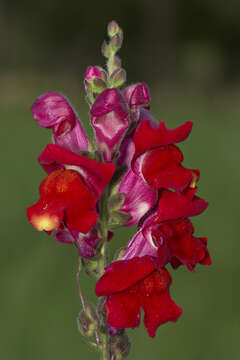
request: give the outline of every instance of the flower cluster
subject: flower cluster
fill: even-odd
[[[122,31],[115,22],[110,22],[108,29],[110,39],[109,43],[104,42],[102,49],[103,54],[107,59],[107,70],[97,66],[88,67],[85,77],[85,84],[90,111],[90,120],[95,136],[93,140],[89,140],[75,112],[65,97],[55,92],[48,92],[40,96],[31,107],[34,118],[40,126],[51,129],[53,133],[53,144],[48,144],[38,158],[40,164],[48,175],[39,186],[40,198],[37,203],[27,209],[28,220],[38,231],[43,230],[50,234],[54,229],[56,241],[75,244],[86,267],[97,275],[96,295],[105,300],[102,309],[106,316],[106,327],[114,333],[119,333],[119,329],[134,328],[140,325],[140,310],[144,309],[144,324],[150,336],[154,337],[157,329],[160,325],[169,321],[177,321],[182,312],[181,308],[175,304],[170,295],[171,277],[166,267],[169,263],[175,269],[184,264],[192,273],[197,264],[210,265],[211,261],[207,248],[207,238],[194,236],[194,228],[189,218],[201,214],[207,207],[207,202],[196,195],[199,170],[186,168],[183,164],[183,154],[177,145],[188,137],[192,128],[192,123],[188,121],[175,129],[168,129],[162,120],[159,124],[150,113],[150,97],[147,84],[139,83],[125,87],[126,74],[116,53],[120,49],[122,40]],[[106,255],[105,246],[112,236],[115,228],[121,226],[130,226],[138,224],[137,232],[126,246],[122,248],[115,260],[104,269],[102,258]]]

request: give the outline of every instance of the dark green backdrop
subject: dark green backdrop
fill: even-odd
[[[1,191],[0,340],[1,358],[9,360],[30,360],[97,359],[97,355],[86,347],[77,331],[76,320],[80,307],[75,285],[75,275],[77,264],[77,253],[71,246],[60,244],[46,234],[37,232],[27,223],[25,208],[37,200],[37,187],[45,175],[36,160],[39,153],[50,139],[50,132],[36,126],[29,109],[36,97],[47,90],[61,91],[70,99],[77,110],[84,125],[88,128],[88,107],[84,102],[83,79],[86,65],[103,64],[99,49],[105,35],[107,22],[112,19],[118,19],[125,32],[125,40],[122,52],[123,64],[128,71],[129,81],[148,81],[152,97],[152,112],[157,119],[164,120],[170,128],[188,120],[195,121],[191,137],[180,147],[184,150],[186,166],[202,170],[198,194],[211,202],[208,210],[195,221],[197,236],[209,236],[209,247],[213,260],[213,266],[209,268],[198,267],[196,273],[192,274],[184,269],[175,272],[171,270],[173,277],[172,294],[178,305],[184,307],[183,315],[177,324],[168,324],[160,327],[154,340],[150,339],[143,328],[128,331],[133,343],[130,359],[204,360],[213,359],[239,359],[239,335],[240,325],[239,254],[240,248],[238,236],[239,218],[239,136],[240,130],[239,85],[239,7],[231,0],[224,6],[215,1],[171,2],[171,6],[153,1],[86,2],[77,4],[70,0],[62,5],[57,1],[38,2],[22,1],[3,1],[0,5],[1,38],[0,43],[0,93],[1,149],[0,156],[1,172],[0,187]],[[133,228],[116,233],[111,243],[111,252],[124,245],[134,232]],[[93,293],[94,282],[83,276],[83,288],[91,300],[95,301]]]

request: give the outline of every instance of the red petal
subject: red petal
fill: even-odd
[[[192,122],[186,122],[177,128],[170,130],[166,129],[165,123],[164,121],[160,122],[159,126],[153,129],[149,121],[145,121],[141,123],[134,135],[135,151],[134,159],[140,155],[148,150],[164,145],[172,144],[180,142],[186,139],[190,133],[192,128]]]
[[[195,216],[200,214],[207,208],[208,204],[206,201],[194,195],[197,189],[197,188],[192,189],[188,189],[183,193],[178,193],[167,190],[162,191],[158,206],[158,213],[157,217],[158,221],[163,221],[180,218],[181,217],[188,217]]]
[[[175,238],[170,244],[171,250],[173,257],[175,257],[183,264],[187,266],[190,271],[194,271],[193,270],[197,263],[200,263],[205,257],[205,250],[198,238],[193,237],[190,233],[188,233],[183,236]]]
[[[140,322],[140,307],[139,296],[134,292],[127,290],[109,296],[106,303],[107,313],[107,320],[110,325],[114,327],[121,328],[134,328],[139,326]]]
[[[115,165],[110,163],[101,163],[92,159],[75,153],[65,148],[58,146],[54,144],[48,144],[38,158],[39,162],[48,174],[55,170],[60,168],[66,165],[77,166],[81,172],[81,174],[87,183],[89,182],[97,192],[97,196],[100,197],[104,189],[107,185],[112,177],[115,169]]]
[[[193,174],[191,170],[184,168],[181,164],[183,157],[181,152],[176,146],[170,145],[165,147],[161,147],[148,151],[144,157],[142,164],[142,173],[147,183],[155,188],[169,188],[173,189],[177,191],[183,191],[191,183],[193,178]]]
[[[159,326],[169,321],[176,322],[182,313],[182,309],[178,306],[175,303],[170,297],[168,289],[163,293],[144,297],[143,303],[143,307],[145,312],[144,320],[144,324],[147,330],[150,337],[155,337],[156,331]]]
[[[155,270],[155,264],[153,258],[149,256],[140,257],[135,257],[129,260],[121,260],[114,262],[107,267],[103,276],[97,282],[95,291],[97,296],[102,296],[110,294],[124,290],[128,288],[151,273],[151,272]]]
[[[61,200],[57,199],[52,199],[48,197],[41,197],[39,201],[33,205],[27,208],[27,214],[29,222],[34,226],[36,230],[41,231],[46,230],[44,231],[50,232],[59,227],[63,219],[65,206]]]

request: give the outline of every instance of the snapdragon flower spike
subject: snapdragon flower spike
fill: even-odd
[[[66,149],[53,144],[48,144],[39,157],[39,161],[48,174],[47,178],[42,182],[39,189],[40,193],[40,200],[35,204],[27,209],[28,218],[31,224],[39,231],[44,230],[49,232],[60,227],[64,223],[70,231],[77,231],[86,234],[96,222],[98,215],[96,208],[96,203],[112,176],[115,168],[115,164],[104,164],[74,153]]]
[[[136,174],[144,179],[149,185],[159,189],[162,188],[170,188],[178,191],[182,191],[188,187],[192,182],[196,182],[198,180],[199,174],[198,170],[192,170],[184,168],[181,164],[183,160],[183,155],[179,148],[173,144],[186,140],[191,130],[192,126],[192,122],[187,122],[177,128],[169,131],[162,120],[157,128],[152,128],[149,121],[143,121],[140,125],[134,135],[135,153],[132,162],[132,167]]]
[[[143,309],[145,313],[144,320],[144,324],[150,337],[155,337],[156,331],[159,326],[169,321],[176,322],[182,312],[181,308],[177,306],[170,296],[169,292],[169,288],[171,284],[171,276],[165,268],[160,269],[156,267],[154,257],[146,256],[141,258],[135,257],[129,260],[120,260],[113,263],[106,268],[103,276],[98,281],[96,285],[96,296],[107,296],[106,306],[107,314],[107,320],[110,325],[117,328],[134,328],[140,326],[140,310]]]
[[[156,190],[151,187],[147,184],[140,178],[130,169],[129,169],[124,176],[122,180],[118,189],[118,193],[121,193],[125,195],[125,199],[123,204],[120,210],[126,212],[131,216],[130,221],[124,226],[133,226],[153,207],[156,202],[157,198],[157,194]]]
[[[111,88],[104,91],[98,96],[91,109],[91,122],[94,129],[99,150],[102,152],[104,160],[110,162],[114,154],[117,151],[121,141],[125,132],[128,128],[129,124],[128,111],[127,105],[124,98],[119,90],[115,88]]]
[[[75,152],[88,151],[88,142],[86,134],[75,112],[64,96],[56,92],[46,92],[38,98],[33,104],[31,108],[34,118],[37,122],[39,126],[52,129],[53,133],[54,142],[58,145],[69,149]]]
[[[158,264],[162,267],[169,263],[175,268],[181,265],[185,265],[190,271],[194,270],[196,264],[211,265],[211,259],[207,247],[207,238],[198,238],[193,236],[194,228],[188,217],[199,215],[206,209],[208,203],[199,197],[195,196],[196,188],[194,189],[189,189],[183,193],[178,193],[163,189],[159,202],[157,210],[152,212],[145,220],[140,228],[128,245],[122,259],[128,259],[137,256],[143,256],[150,255],[156,257]]]

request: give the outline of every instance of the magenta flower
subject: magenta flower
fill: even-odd
[[[58,145],[66,148],[75,152],[88,151],[88,142],[87,137],[83,128],[76,114],[66,99],[60,94],[56,92],[47,92],[40,96],[34,103],[31,108],[34,118],[37,121],[38,125],[47,128],[51,128],[53,132],[54,142]]]
[[[104,91],[98,96],[91,109],[91,122],[93,127],[95,131],[96,139],[98,146],[103,155],[105,161],[111,161],[114,154],[118,149],[124,134],[129,126],[128,110],[124,98],[121,94],[119,90],[112,88]]]

